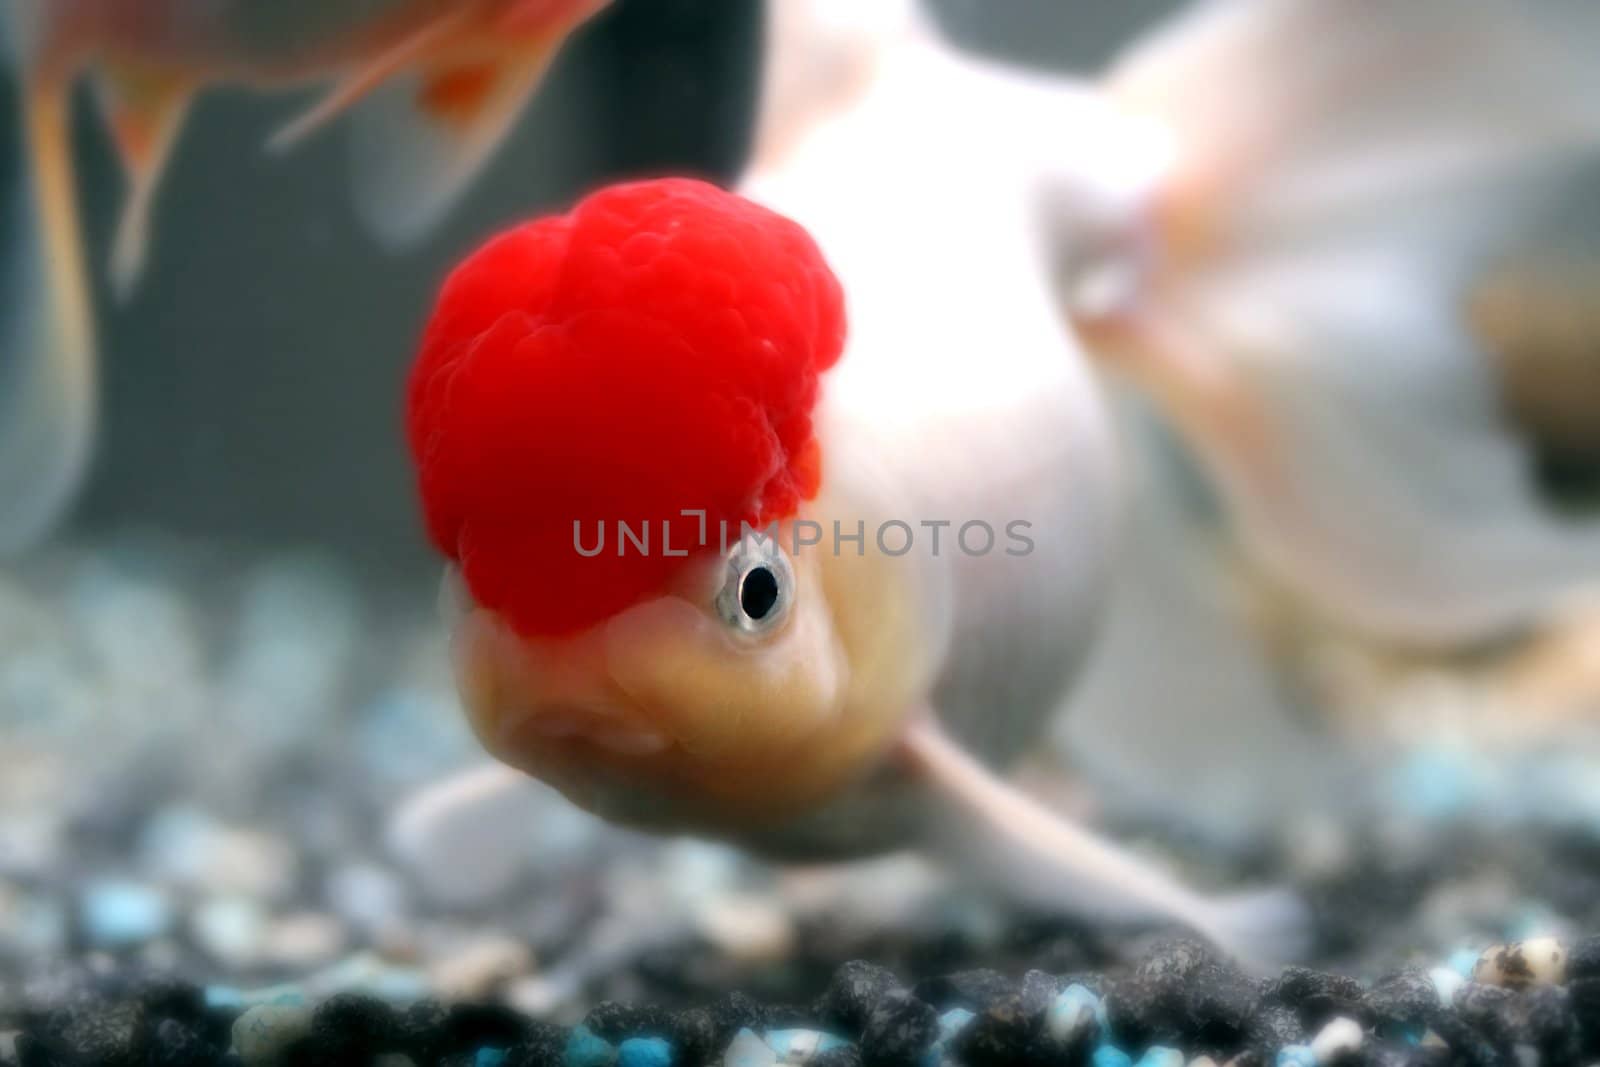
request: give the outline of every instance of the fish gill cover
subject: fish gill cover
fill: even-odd
[[[456,269],[445,286],[410,376],[408,434],[429,535],[443,554],[459,562],[474,598],[525,634],[573,633],[635,603],[667,580],[687,559],[657,551],[584,557],[575,551],[575,526],[674,522],[675,550],[690,546],[699,522],[681,517],[683,509],[704,509],[708,525],[763,524],[792,514],[819,486],[821,464],[811,425],[819,374],[840,358],[846,329],[842,290],[812,239],[799,225],[743,198],[697,180],[667,179],[610,186],[585,198],[569,214],[529,221],[489,241]]]

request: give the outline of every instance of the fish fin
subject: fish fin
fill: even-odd
[[[1600,527],[1559,516],[1539,499],[1525,443],[1508,423],[1492,360],[1467,323],[1466,289],[1489,260],[1534,222],[1600,145],[1600,73],[1584,44],[1600,36],[1600,7],[1578,0],[1556,0],[1534,7],[1508,0],[1418,0],[1414,3],[1213,0],[1115,66],[1107,88],[1120,108],[1166,128],[1175,145],[1155,202],[1154,229],[1166,265],[1114,331],[1130,373],[1161,400],[1224,494],[1244,544],[1275,576],[1337,620],[1385,640],[1447,646],[1486,640],[1548,619],[1600,578]]]
[[[502,891],[520,871],[525,852],[507,845],[507,837],[526,825],[528,810],[546,797],[548,788],[519,772],[498,763],[485,763],[430,785],[405,800],[386,828],[387,849],[419,878],[432,896],[444,902],[463,903],[487,899]]]
[[[267,143],[268,151],[275,154],[287,152],[318,132],[363,100],[399,73],[417,64],[459,32],[470,11],[470,5],[460,5],[457,9],[434,20],[384,52],[374,57],[337,82],[332,89],[307,110],[275,131]]]
[[[89,464],[96,418],[96,377],[94,331],[81,242],[69,132],[70,96],[65,81],[23,80],[22,124],[27,138],[21,177],[10,199],[14,239],[7,245],[7,269],[0,286],[0,461],[0,556],[24,551],[49,532],[67,510]]]
[[[1073,823],[994,775],[945,734],[931,715],[922,715],[908,729],[902,743],[902,758],[931,788],[937,809],[926,844],[944,860],[1030,906],[1119,918],[1156,919],[1182,923],[1243,962],[1266,966],[1297,956],[1309,944],[1310,912],[1287,889],[1253,899],[1273,903],[1255,910],[1231,900],[1215,900],[1198,893],[1125,848]]]
[[[1236,556],[1220,543],[1192,466],[1139,398],[1117,391],[1119,421],[1127,442],[1125,470],[1131,489],[1115,589],[1098,636],[1064,713],[1054,720],[1056,740],[1110,808],[1174,823],[1225,846],[1244,846],[1278,831],[1298,814],[1322,809],[1333,800],[1339,759],[1334,740],[1312,715],[1314,705],[1271,644],[1284,636],[1263,630],[1262,610],[1239,575]]]
[[[115,298],[125,301],[131,294],[144,267],[148,251],[150,218],[156,192],[193,98],[195,87],[190,80],[167,73],[108,64],[99,70],[100,103],[129,182],[112,246],[109,277]]]
[[[350,161],[356,208],[383,243],[397,249],[417,240],[442,218],[499,147],[538,87],[563,38],[556,37],[493,61],[431,67],[388,86],[353,116],[350,134]]]

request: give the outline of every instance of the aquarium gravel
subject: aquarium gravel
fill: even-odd
[[[63,976],[48,994],[9,1010],[0,1033],[0,1062],[21,1067],[68,1067],[75,1064],[412,1065],[416,1067],[777,1067],[780,1063],[818,1067],[1010,1067],[1021,1064],[1162,1067],[1214,1064],[1326,1067],[1330,1065],[1581,1064],[1600,1056],[1600,936],[1577,941],[1559,973],[1520,979],[1491,965],[1490,957],[1518,947],[1491,948],[1478,962],[1497,982],[1472,979],[1447,987],[1419,967],[1399,970],[1368,984],[1335,973],[1293,966],[1270,978],[1253,978],[1192,940],[1162,940],[1133,964],[1102,972],[1058,974],[1032,968],[1016,978],[982,968],[906,983],[873,962],[851,961],[840,967],[814,1002],[774,1004],[735,991],[684,1009],[602,1001],[576,1025],[561,1026],[496,1003],[419,1001],[400,1006],[368,994],[340,993],[315,1002],[287,989],[253,1004],[181,981],[115,970]]]
[[[388,817],[414,789],[482,758],[455,709],[443,637],[426,590],[370,582],[325,557],[243,554],[130,537],[111,544],[57,552],[24,580],[0,578],[0,726],[7,748],[0,783],[0,1064],[338,1064],[611,1067],[1076,1064],[1110,1067],[1367,1064],[1600,1063],[1600,938],[1600,824],[1575,763],[1402,756],[1377,773],[1376,805],[1244,845],[1193,839],[1122,818],[1116,830],[1213,886],[1289,881],[1313,903],[1318,921],[1307,966],[1247,975],[1172,931],[1030,916],[952,883],[909,855],[838,867],[774,868],[716,844],[647,838],[609,828],[538,789],[490,848],[419,866],[401,861],[388,842]]]

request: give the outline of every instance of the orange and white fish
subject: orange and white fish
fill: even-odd
[[[749,200],[696,181],[669,179],[604,188],[560,215],[517,226],[468,258],[447,281],[411,376],[407,422],[430,539],[452,563],[449,594],[461,690],[474,727],[489,751],[612,821],[656,830],[714,835],[783,857],[860,855],[918,843],[1007,876],[1055,904],[1080,893],[1092,909],[1169,916],[1250,959],[1280,954],[1277,936],[1302,933],[1291,896],[1217,902],[1053,814],[993,774],[1026,749],[1063,698],[1091,640],[1116,535],[1117,483],[1108,429],[1087,376],[1058,330],[971,360],[913,346],[882,353],[876,315],[846,316],[847,294],[804,229]],[[972,299],[974,332],[993,293],[952,276],[938,301]],[[1050,309],[1044,280],[1010,304]]]
[[[267,88],[330,81],[333,87],[315,106],[273,136],[271,146],[285,149],[354,106],[351,164],[357,207],[381,238],[397,244],[417,237],[444,213],[501,142],[568,34],[609,0],[8,0],[0,28],[17,62],[27,174],[12,204],[14,232],[22,235],[6,280],[0,385],[0,552],[21,549],[41,535],[66,507],[90,457],[95,419],[96,355],[69,137],[70,93],[81,75],[93,72],[99,102],[127,176],[127,188],[111,256],[110,277],[116,292],[131,290],[145,260],[150,215],[162,173],[194,96],[209,85],[238,84]]]

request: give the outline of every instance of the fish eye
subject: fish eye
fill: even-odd
[[[724,622],[734,630],[747,634],[769,633],[787,617],[794,597],[794,575],[788,559],[775,539],[751,532],[745,535],[727,554],[724,583],[717,597],[717,611]]]

